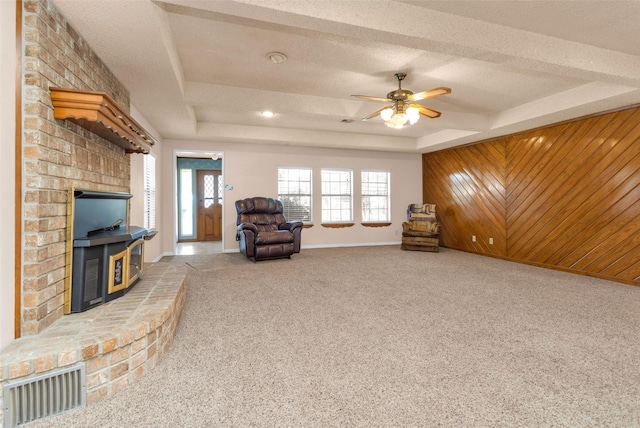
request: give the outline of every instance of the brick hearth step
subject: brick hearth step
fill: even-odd
[[[8,382],[18,381],[82,362],[86,363],[87,404],[93,403],[122,389],[153,368],[166,350],[170,347],[186,299],[186,269],[182,266],[169,263],[148,264],[144,277],[132,290],[122,297],[82,313],[66,315],[38,334],[25,336],[14,341],[0,352],[0,382],[3,387]],[[0,405],[0,417],[4,406]]]

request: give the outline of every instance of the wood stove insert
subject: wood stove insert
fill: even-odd
[[[153,237],[158,232],[141,227],[128,225],[129,200],[133,195],[125,193],[85,191],[71,189],[69,197],[68,222],[69,234],[68,249],[71,254],[71,262],[68,268],[67,285],[65,292],[65,313],[81,312],[124,295],[143,275],[144,267],[144,241]]]

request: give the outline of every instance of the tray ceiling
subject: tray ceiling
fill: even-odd
[[[113,0],[102,2],[82,0],[55,0],[56,6],[130,91],[131,103],[164,138],[189,140],[264,143],[425,153],[640,102],[640,25],[640,2],[558,1],[533,2],[511,1],[279,1],[261,0],[215,1],[175,0],[166,2]],[[452,88],[452,94],[421,102],[443,114],[437,119],[422,118],[416,125],[399,130],[387,128],[380,119],[359,121],[385,104],[352,98],[352,93],[383,97],[397,87],[394,72],[408,73],[402,87],[416,92],[441,86]],[[276,65],[265,56],[272,51],[286,53],[287,61]],[[277,115],[267,120],[258,113],[270,109]]]

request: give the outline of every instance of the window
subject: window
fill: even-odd
[[[283,202],[284,208],[284,215],[287,221],[300,221],[308,223],[311,222],[312,181],[312,168],[305,168],[282,167],[278,169],[278,198]]]
[[[362,222],[390,222],[390,172],[386,171],[361,171],[362,199]]]
[[[322,187],[322,223],[353,222],[352,198],[352,191],[353,187],[352,180],[352,170],[322,169],[321,173]]]
[[[156,185],[155,162],[155,156],[151,155],[144,155],[144,227],[147,229],[155,229],[156,225]]]
[[[179,225],[179,238],[194,238],[194,219],[195,215],[194,208],[194,200],[193,169],[181,168],[179,175],[179,214],[180,218]]]

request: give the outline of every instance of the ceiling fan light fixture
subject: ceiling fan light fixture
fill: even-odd
[[[387,107],[380,112],[380,116],[388,127],[399,129],[407,125],[412,125],[418,122],[419,116],[419,109],[412,107],[406,107],[405,103],[401,102],[397,102],[393,107]]]
[[[395,123],[391,121],[386,121],[385,124],[388,127],[396,129],[400,129],[404,127],[404,125]]]
[[[366,100],[388,102],[393,103],[393,105],[379,110],[361,119],[365,121],[377,116],[379,114],[385,125],[394,128],[401,128],[407,125],[413,125],[417,123],[421,115],[433,118],[439,117],[441,113],[419,104],[412,104],[418,101],[451,93],[451,89],[446,87],[440,87],[417,93],[402,88],[401,83],[406,77],[406,73],[396,73],[395,76],[398,81],[398,89],[387,94],[386,98],[364,95],[351,95]]]
[[[406,111],[410,125],[412,125],[418,122],[420,116],[419,109],[414,107],[408,107]]]
[[[406,125],[409,120],[408,114],[404,113],[397,113],[392,116],[392,117],[390,121],[398,125],[402,126]]]
[[[394,110],[390,107],[386,107],[388,108],[383,109],[380,114],[381,117],[385,122],[390,120],[394,112]]]

